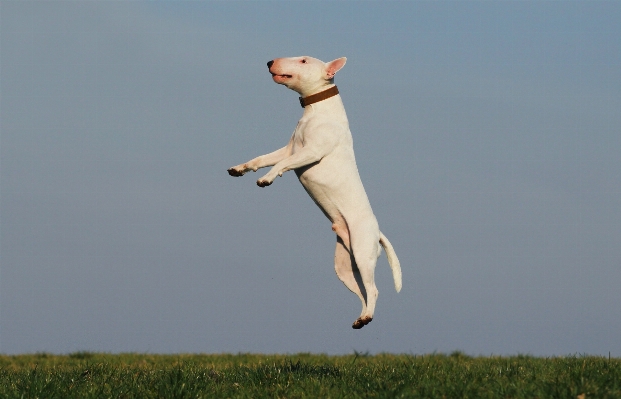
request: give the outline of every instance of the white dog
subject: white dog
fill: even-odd
[[[311,57],[304,56],[291,58],[279,58],[268,62],[267,65],[274,81],[299,93],[304,112],[291,138],[285,147],[228,169],[230,176],[240,176],[263,167],[274,166],[269,172],[256,182],[261,187],[270,186],[277,177],[290,170],[294,170],[304,188],[332,223],[332,229],[337,235],[335,258],[335,271],[340,280],[362,300],[362,313],[353,324],[353,329],[360,329],[372,320],[378,292],[374,280],[374,270],[381,251],[380,244],[384,247],[393,274],[396,291],[400,291],[402,284],[400,264],[391,244],[380,231],[359,175],[354,155],[353,142],[342,100],[334,83],[334,76],[346,63],[345,57],[326,63]]]

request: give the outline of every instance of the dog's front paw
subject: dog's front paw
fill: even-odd
[[[260,187],[265,187],[271,185],[278,175],[272,170],[258,180],[257,181],[257,185]]]
[[[240,165],[229,168],[227,171],[228,172],[230,176],[236,176],[236,177],[244,175],[247,169],[246,170],[245,165]]]
[[[271,185],[273,181],[263,178],[257,181],[257,185],[260,187],[265,187]]]

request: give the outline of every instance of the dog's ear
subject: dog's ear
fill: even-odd
[[[336,73],[337,72],[345,65],[346,61],[346,57],[343,57],[336,59],[326,64],[326,68],[327,78],[332,79]]]

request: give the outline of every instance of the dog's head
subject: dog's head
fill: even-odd
[[[304,97],[322,91],[324,87],[334,83],[334,75],[346,64],[346,57],[339,58],[327,63],[315,58],[304,56],[302,57],[278,58],[268,62],[267,65],[274,81],[287,87],[297,92]]]

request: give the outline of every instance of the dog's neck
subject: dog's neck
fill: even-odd
[[[336,85],[335,85],[321,92],[304,97],[299,97],[300,104],[304,108],[309,105],[315,103],[319,102],[337,95],[339,93],[338,89]]]

